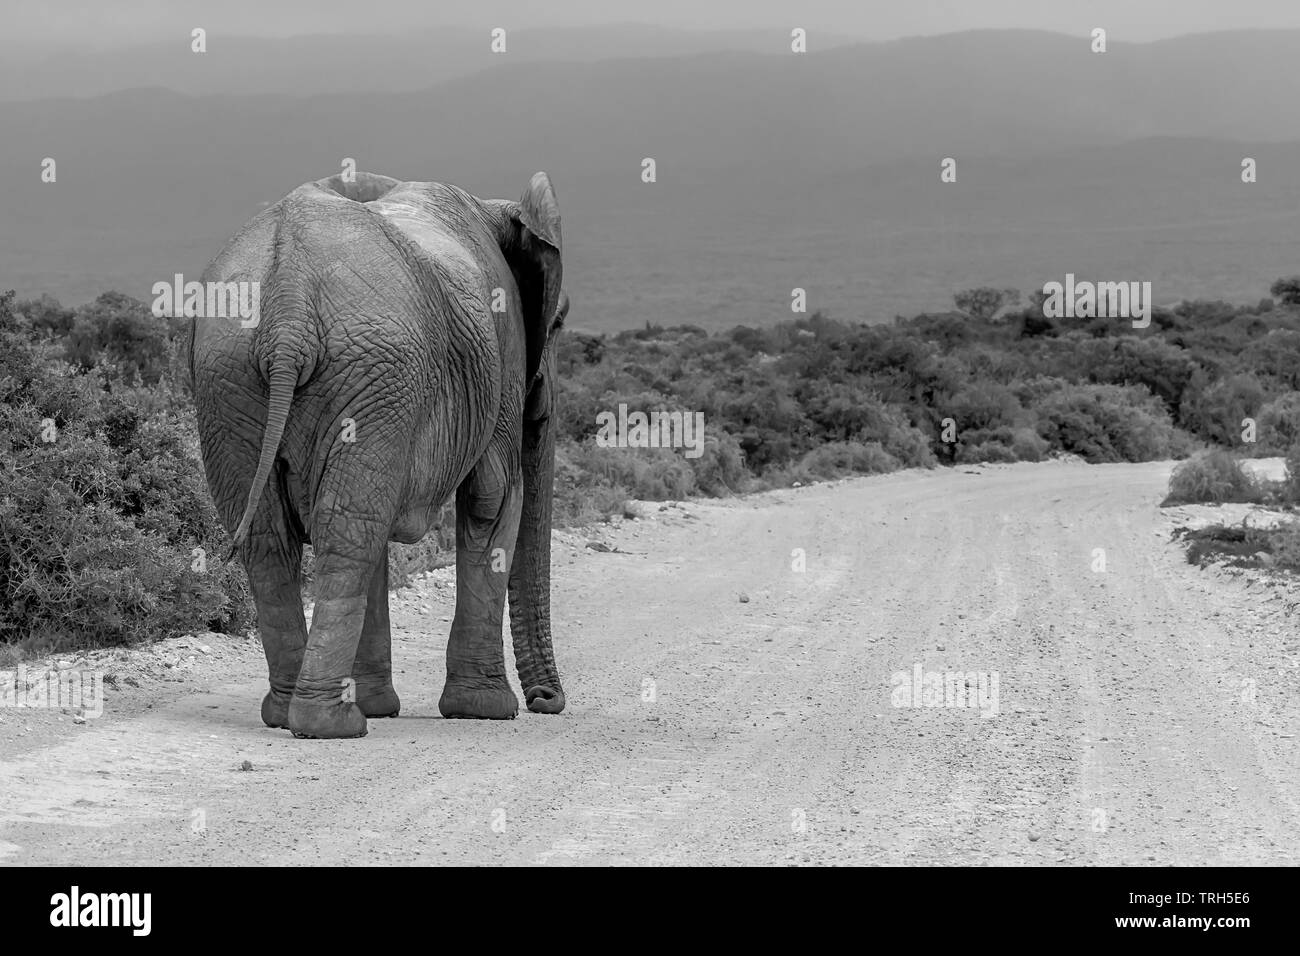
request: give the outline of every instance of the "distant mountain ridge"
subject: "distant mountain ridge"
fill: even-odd
[[[950,291],[973,284],[1019,285],[1076,264],[1105,268],[1110,256],[1162,279],[1161,300],[1196,294],[1214,282],[1223,294],[1250,294],[1285,271],[1300,271],[1287,217],[1299,206],[1300,158],[1292,139],[1300,120],[1300,31],[1215,33],[1139,45],[1112,42],[1107,54],[1090,53],[1088,38],[1027,31],[976,32],[824,49],[812,34],[808,55],[788,53],[788,35],[769,37],[778,52],[689,50],[670,56],[533,62],[512,53],[420,91],[192,96],[161,88],[121,91],[100,97],[0,103],[0,286],[86,297],[115,286],[136,295],[148,276],[200,270],[227,237],[258,210],[302,182],[336,172],[345,156],[364,168],[403,178],[449,180],[483,196],[515,196],[536,168],[551,172],[566,220],[566,273],[578,301],[596,311],[573,319],[587,326],[616,327],[669,320],[715,325],[768,321],[788,305],[791,286],[820,287],[821,302],[848,319],[942,306]],[[1259,159],[1259,183],[1240,183],[1242,156]],[[958,160],[957,184],[938,182],[943,157]],[[39,182],[42,158],[58,160],[58,183]],[[631,31],[622,48],[641,50],[656,38]],[[656,161],[657,183],[640,181],[645,157]]]
[[[646,57],[667,57],[719,51],[781,52],[789,48],[789,33],[778,30],[694,31],[632,23],[573,28],[508,28],[505,55],[491,52],[489,30],[459,26],[391,35],[307,35],[287,38],[232,36],[209,30],[207,54],[192,54],[188,32],[169,43],[151,43],[108,51],[71,49],[50,53],[17,49],[0,50],[0,101],[96,96],[111,91],[159,85],[192,95],[250,95],[269,93],[301,96],[324,92],[393,92],[425,89],[452,78],[510,62],[568,61],[573,62]],[[814,30],[809,49],[818,51],[860,40]]]

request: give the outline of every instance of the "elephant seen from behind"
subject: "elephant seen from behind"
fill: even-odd
[[[558,714],[566,703],[553,652],[550,613],[550,541],[554,461],[555,341],[569,307],[562,282],[560,214],[550,179],[539,171],[517,201],[479,199],[454,186],[356,173],[353,182],[338,176],[305,184],[252,219],[205,270],[203,284],[258,283],[257,321],[199,315],[192,320],[189,359],[204,465],[212,496],[250,578],[271,684],[260,708],[263,722],[306,738],[362,737],[369,717],[397,716],[400,706],[392,680],[388,591],[388,542],[416,543],[432,528],[443,502],[456,496],[456,599],[439,710],[446,717],[512,719],[519,708],[505,671],[502,628],[507,599],[518,674],[529,711]],[[301,555],[306,542],[313,546],[316,601],[309,630],[300,598]]]

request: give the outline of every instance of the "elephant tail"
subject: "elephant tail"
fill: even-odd
[[[293,395],[298,379],[298,371],[291,363],[281,362],[273,365],[269,373],[269,390],[268,413],[257,466],[250,488],[245,510],[233,537],[233,541],[227,560],[231,558],[246,541],[252,520],[262,496],[283,436]]]

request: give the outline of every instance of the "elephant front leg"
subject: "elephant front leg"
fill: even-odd
[[[457,563],[456,608],[447,650],[447,678],[438,708],[445,718],[513,719],[518,712],[518,700],[508,683],[504,659],[502,627],[510,564],[521,511],[521,488],[517,468],[509,469],[490,453],[457,490]]]
[[[391,638],[388,597],[388,552],[386,547],[380,564],[372,576],[368,592],[363,629],[351,675],[355,683],[355,700],[362,713],[369,718],[397,717],[400,710],[400,702],[392,683]]]

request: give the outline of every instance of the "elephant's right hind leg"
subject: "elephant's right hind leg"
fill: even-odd
[[[267,726],[281,728],[288,727],[288,708],[301,667],[307,639],[307,631],[300,589],[302,545],[291,532],[277,533],[268,527],[256,525],[250,533],[244,564],[257,609],[259,630],[267,661],[270,687],[261,704],[261,716]]]
[[[330,739],[361,737],[367,734],[367,718],[358,701],[359,681],[354,677],[357,658],[368,617],[368,599],[385,556],[392,513],[386,506],[381,514],[361,514],[358,509],[342,507],[339,494],[327,486],[320,496],[333,506],[327,509],[319,504],[310,534],[315,554],[314,578],[316,598],[307,645],[289,708],[288,728],[296,737]],[[367,498],[384,503],[396,500],[389,488],[370,484]],[[367,488],[359,479],[347,484],[351,475],[344,474],[334,480],[337,487]],[[383,475],[380,467],[359,458],[358,468]]]

